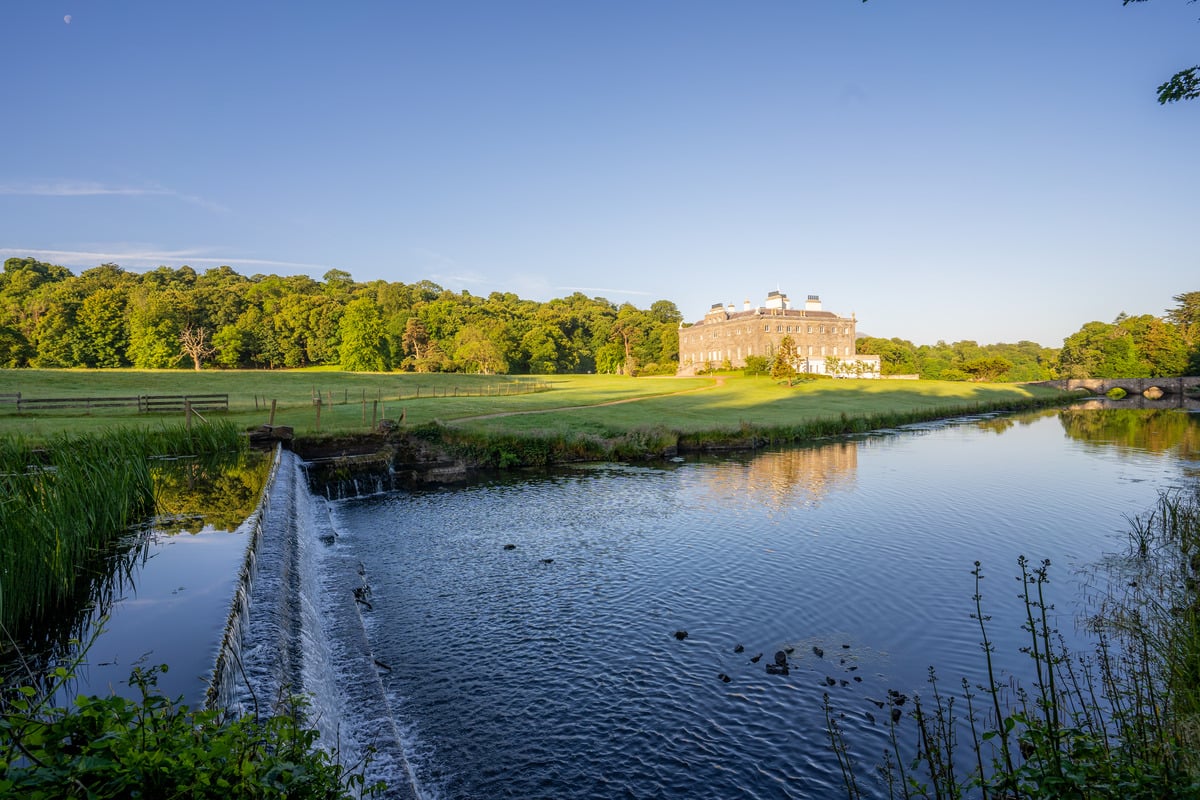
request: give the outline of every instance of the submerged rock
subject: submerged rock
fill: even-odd
[[[688,632],[685,630],[677,630],[674,634],[675,638],[680,641],[685,640],[688,636]]]
[[[787,654],[781,650],[776,652],[774,656],[775,664],[779,666],[785,666],[787,663]]]

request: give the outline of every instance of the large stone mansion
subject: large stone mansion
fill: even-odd
[[[798,361],[793,365],[798,371],[836,376],[877,378],[880,374],[880,358],[876,355],[858,355],[855,350],[856,320],[854,316],[845,317],[823,310],[819,296],[809,295],[803,308],[793,308],[786,295],[778,291],[771,291],[762,306],[752,307],[748,299],[740,311],[733,305],[714,304],[702,320],[688,326],[681,326],[679,333],[679,374],[694,374],[697,370],[744,367],[746,356],[762,356],[771,361],[784,338],[790,336],[797,347]]]

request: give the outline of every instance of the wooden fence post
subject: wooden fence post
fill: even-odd
[[[321,429],[321,418],[322,400],[319,395],[316,400],[316,432],[320,433]]]
[[[377,424],[377,419],[379,402],[378,400],[374,400],[372,410],[372,429],[376,429],[375,428]]]
[[[186,430],[190,435],[192,428],[192,413],[190,400],[185,397],[184,402],[184,410]]]
[[[271,401],[269,421],[268,423],[269,427],[274,425],[277,399],[272,399]]]

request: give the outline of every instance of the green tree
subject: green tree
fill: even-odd
[[[341,337],[340,362],[343,369],[350,371],[374,372],[387,371],[390,367],[390,359],[387,350],[384,324],[379,308],[370,297],[361,297],[349,302],[341,319],[340,330]]]
[[[220,365],[227,368],[234,368],[252,365],[252,355],[254,348],[254,337],[250,331],[236,324],[227,324],[219,329],[213,336],[212,344],[215,349],[215,361]]]
[[[453,360],[458,368],[465,372],[472,373],[497,374],[507,372],[508,365],[496,344],[487,337],[481,328],[469,324],[455,335]]]
[[[856,342],[856,352],[863,354],[880,355],[882,375],[907,375],[924,373],[918,364],[917,349],[912,342],[896,338],[890,339],[863,337]]]
[[[27,366],[30,360],[34,355],[34,350],[24,335],[15,327],[0,325],[0,368],[12,369]]]
[[[1001,380],[1013,367],[1013,363],[1004,358],[996,356],[981,356],[965,362],[962,367],[962,371],[971,376],[972,380],[993,382]]]
[[[1167,311],[1167,319],[1178,328],[1187,354],[1187,364],[1184,372],[1189,375],[1200,375],[1200,292],[1187,292],[1173,297],[1178,305]]]
[[[797,374],[796,365],[799,359],[795,342],[791,336],[784,336],[780,342],[774,354],[771,369],[771,377],[776,380],[787,380],[790,384]]]
[[[187,322],[186,308],[188,303],[177,289],[140,288],[129,297],[129,328],[127,356],[133,366],[142,369],[162,369],[176,366],[181,359],[178,343],[180,335]]]
[[[408,317],[402,339],[404,351],[407,356],[406,363],[415,369],[418,364],[424,363],[428,356],[431,343],[429,335],[424,323],[419,317]]]
[[[83,364],[99,368],[128,366],[126,355],[129,343],[125,314],[126,293],[123,289],[101,288],[88,295],[81,304],[76,315],[77,322],[82,336]]]
[[[750,355],[745,358],[744,374],[749,375],[759,375],[766,374],[770,366],[768,359],[764,356],[758,355]]]
[[[552,374],[571,371],[576,362],[573,358],[573,353],[568,340],[558,328],[552,325],[543,324],[533,328],[522,338],[521,347],[525,354],[530,374]]]
[[[1139,361],[1138,373],[1143,377],[1170,377],[1182,375],[1186,372],[1188,361],[1188,352],[1182,335],[1177,327],[1157,317],[1148,314],[1135,317],[1126,317],[1119,322],[1119,327],[1127,332],[1134,343]]]
[[[1127,331],[1117,325],[1094,321],[1085,324],[1080,330],[1066,339],[1059,358],[1059,372],[1065,378],[1113,378],[1150,377],[1139,373],[1146,371],[1139,359],[1134,341]]]
[[[1157,87],[1158,101],[1162,104],[1194,99],[1200,96],[1200,65],[1196,65],[1189,68],[1181,70],[1165,82]],[[1145,2],[1148,0],[1123,0],[1123,5]]]

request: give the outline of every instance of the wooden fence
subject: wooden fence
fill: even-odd
[[[229,410],[229,394],[181,395],[147,395],[119,397],[24,398],[20,393],[0,394],[0,403],[13,403],[18,414],[38,410],[84,410],[89,413],[95,409],[127,408],[136,410],[141,413],[171,413],[182,412],[187,404],[197,411]]]

